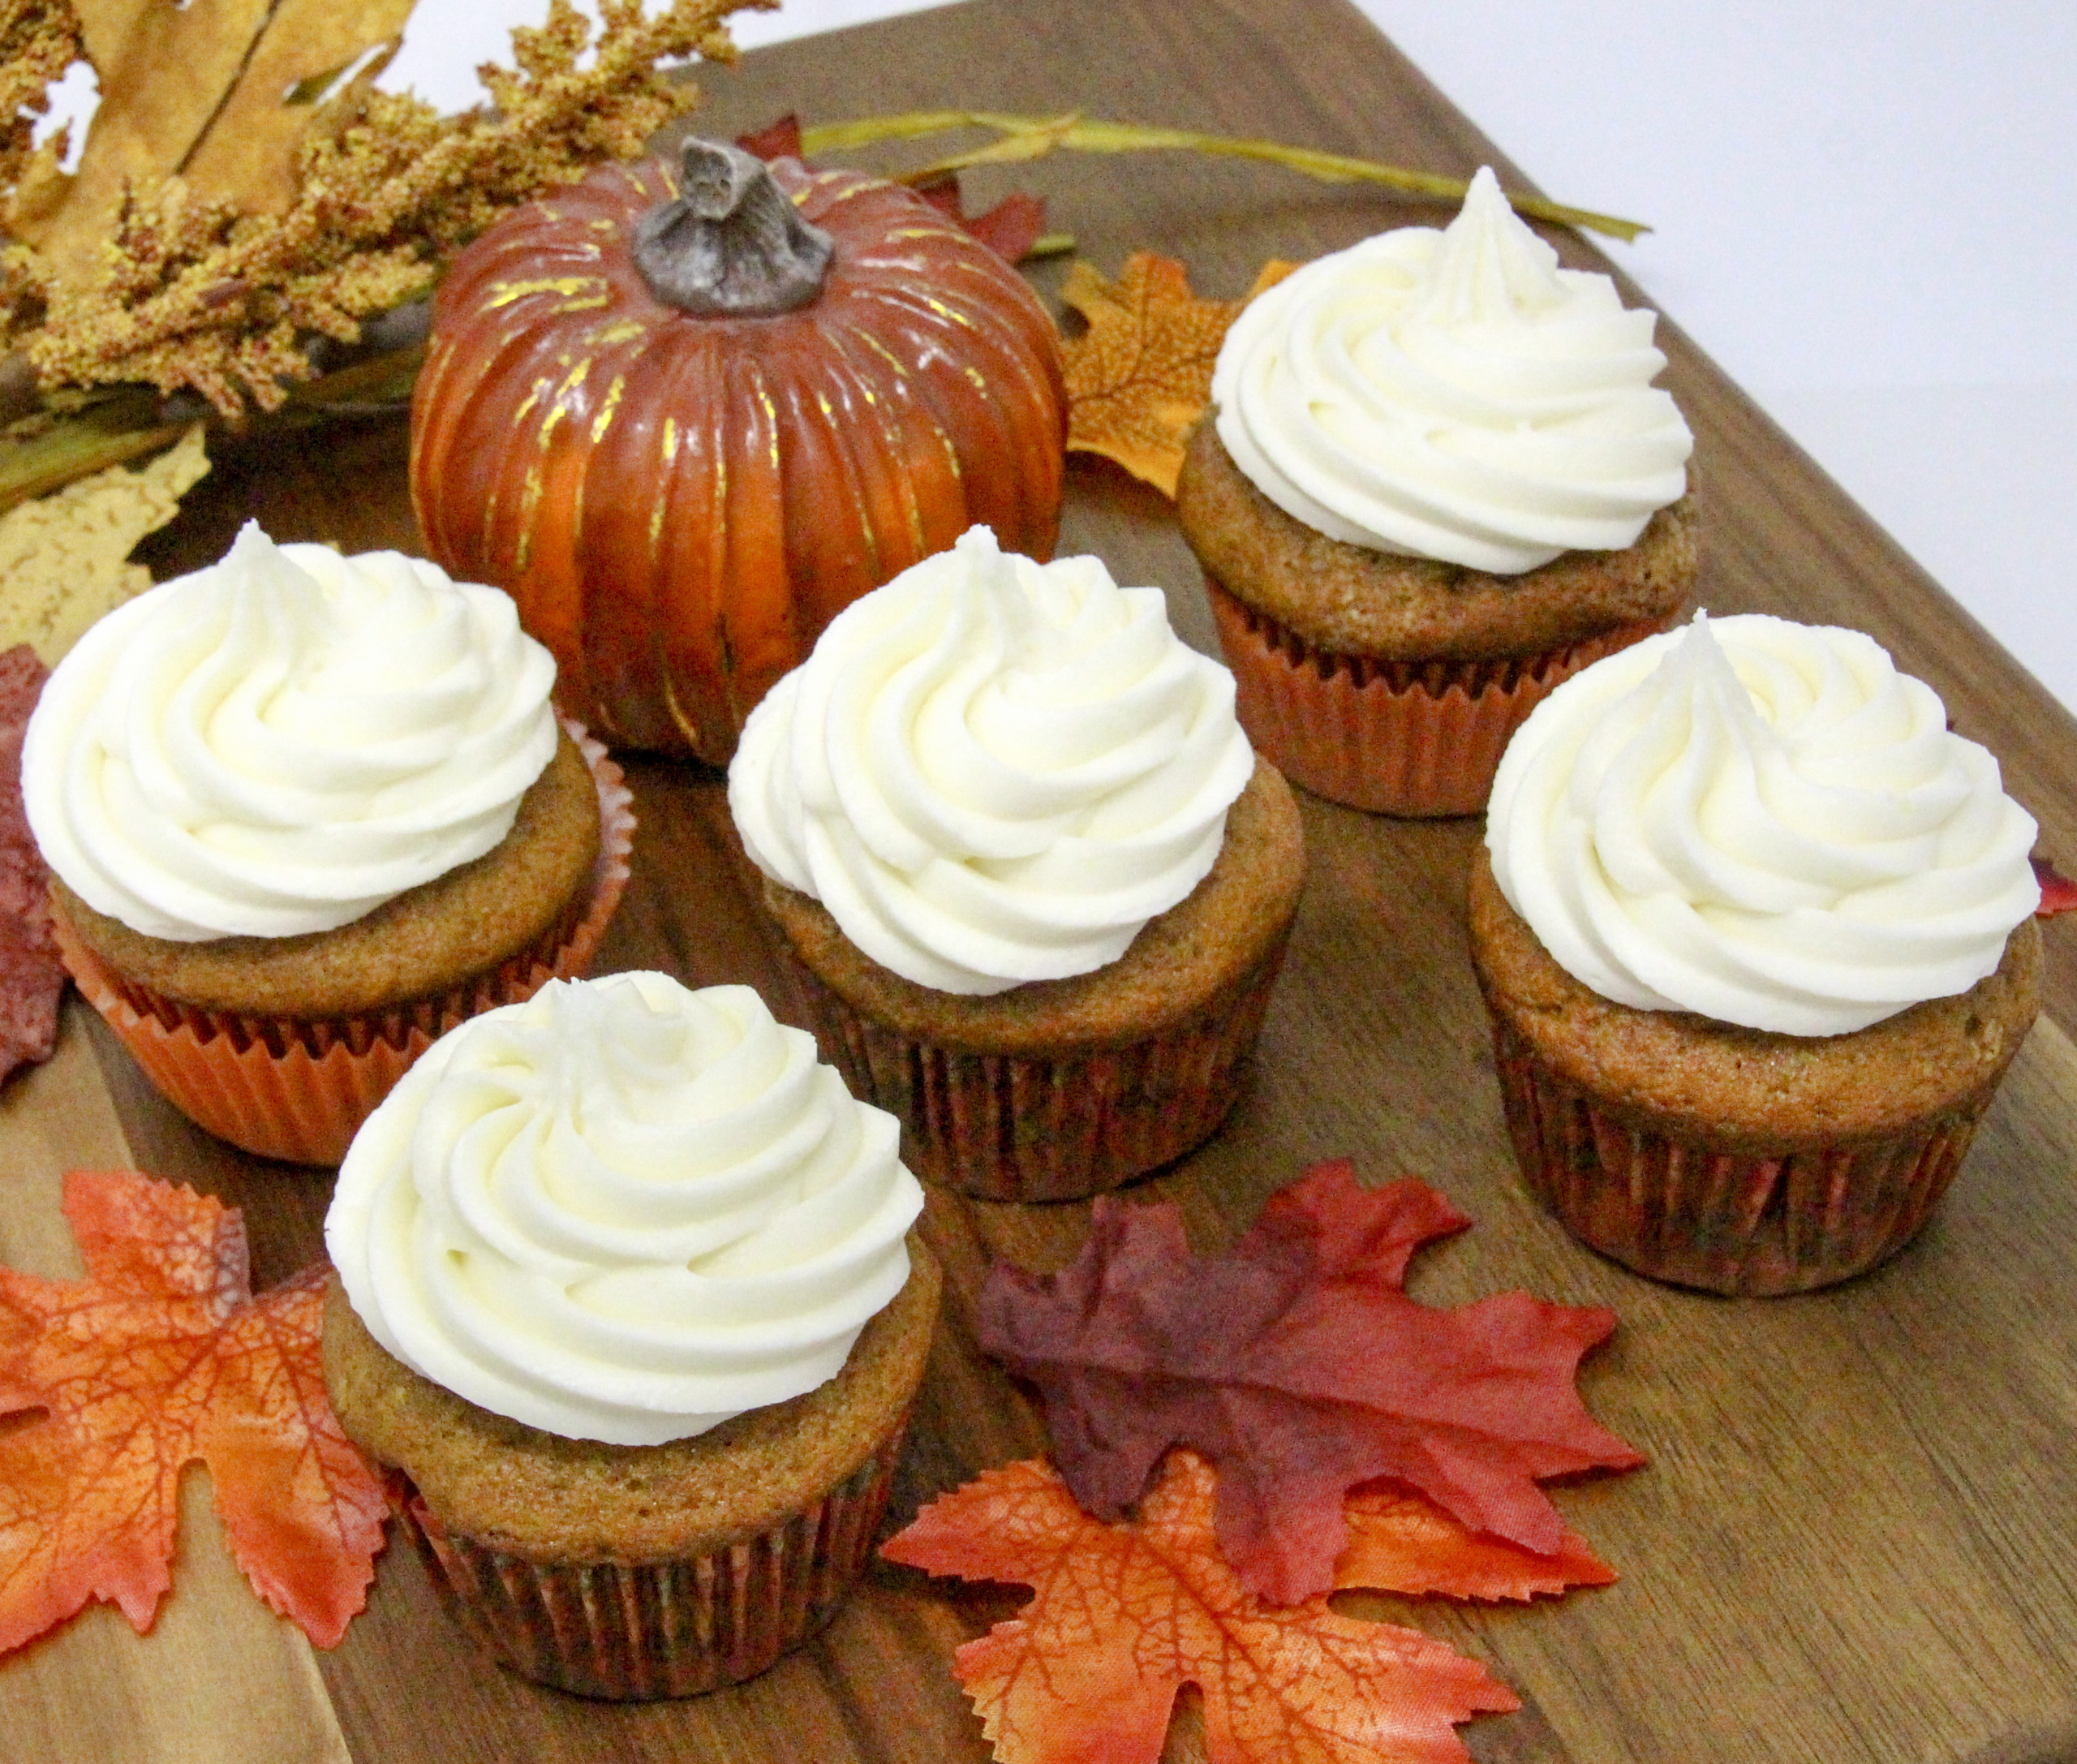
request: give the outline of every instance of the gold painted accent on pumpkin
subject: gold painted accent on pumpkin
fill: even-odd
[[[903,363],[875,336],[862,326],[848,333],[855,340],[862,343],[880,357],[895,379],[905,386],[909,378],[908,370]]]
[[[673,682],[667,671],[662,678],[666,708],[673,724],[681,734],[696,752],[700,749],[700,735],[698,725],[686,716],[677,696]]]
[[[588,341],[596,347],[608,347],[637,338],[645,334],[651,328],[647,321],[637,318],[617,321],[591,333]]]
[[[545,477],[541,463],[537,460],[531,465],[522,482],[522,493],[518,519],[519,540],[515,561],[517,573],[523,579],[529,565],[534,518],[544,492]],[[561,414],[559,411],[551,413],[550,424]]]
[[[574,301],[577,295],[589,293],[596,297],[554,308],[558,313],[606,303],[611,295],[602,278],[592,274],[538,278],[516,282],[497,282],[490,284],[491,294],[479,307],[484,312],[497,311],[527,296],[544,293],[565,296]]]
[[[512,419],[513,427],[516,428],[531,410],[549,385],[549,381],[546,377],[536,378],[527,396],[514,412]]]
[[[679,445],[679,432],[675,416],[668,416],[664,419],[663,455],[664,463],[667,467],[674,463]]]
[[[912,226],[890,230],[885,236],[885,243],[915,239],[957,239],[972,236],[948,226]]]
[[[927,295],[919,297],[926,308],[945,321],[970,331],[978,331],[978,328],[970,314],[961,309]]]
[[[625,376],[617,376],[611,384],[601,408],[594,420],[591,432],[591,443],[596,445],[602,440],[611,422],[626,389]]]
[[[591,359],[587,356],[578,359],[571,367],[571,370],[553,395],[554,404],[544,421],[539,434],[540,444],[544,445],[554,426],[569,412],[565,401],[584,383],[592,365]],[[562,360],[567,364],[570,359],[565,355]]]

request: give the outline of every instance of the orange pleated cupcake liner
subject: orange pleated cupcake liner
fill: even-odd
[[[1212,1134],[1236,1101],[1288,941],[1288,927],[1256,966],[1199,1013],[1142,1039],[1116,1046],[1073,1047],[1056,1056],[991,1054],[930,1043],[866,1017],[800,962],[781,940],[823,1056],[839,1069],[854,1095],[894,1114],[903,1122],[905,1156],[918,1174],[979,1199],[1024,1202],[1068,1200],[1116,1188],[1189,1151]]]
[[[1557,685],[1594,661],[1670,626],[1671,619],[1628,623],[1538,655],[1464,661],[1404,661],[1332,653],[1316,649],[1287,626],[1245,605],[1208,574],[1206,587],[1225,660],[1236,679],[1236,715],[1254,744],[1293,781],[1323,798],[1366,811],[1417,819],[1482,813],[1502,755],[1515,729]]]
[[[527,1678],[583,1696],[624,1702],[694,1695],[756,1676],[822,1628],[868,1564],[905,1431],[905,1420],[849,1477],[809,1507],[769,1530],[708,1555],[655,1564],[540,1564],[445,1529],[406,1478],[394,1477],[391,1498],[451,1616],[492,1657]]]
[[[1591,1247],[1653,1279],[1729,1295],[1780,1296],[1829,1285],[1869,1270],[1903,1247],[1919,1232],[1956,1172],[2002,1070],[1955,1105],[1894,1136],[1764,1152],[1727,1148],[1617,1110],[1557,1074],[1522,1036],[1495,1019],[1495,1052],[1507,1122],[1518,1161],[1533,1192],[1573,1234]]]
[[[634,824],[631,796],[618,767],[578,725],[565,722],[591,770],[601,809],[601,850],[590,888],[571,914],[540,944],[448,992],[359,1018],[325,1022],[258,1019],[184,1006],[115,975],[86,946],[54,904],[51,926],[62,956],[87,1000],[101,1013],[164,1097],[206,1130],[252,1153],[297,1164],[337,1164],[359,1126],[433,1039],[471,1016],[530,997],[551,979],[573,979],[585,974],[627,883]]]

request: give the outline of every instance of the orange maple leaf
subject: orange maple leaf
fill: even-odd
[[[1472,1530],[1418,1492],[1389,1482],[1352,1491],[1344,1504],[1349,1540],[1335,1564],[1335,1585],[1340,1590],[1368,1589],[1412,1594],[1438,1594],[1461,1598],[1528,1601],[1538,1594],[1560,1594],[1572,1586],[1610,1585],[1619,1577],[1576,1532],[1563,1527],[1559,1549],[1545,1556],[1502,1538]]]
[[[313,1268],[254,1300],[242,1217],[213,1199],[131,1172],[73,1172],[66,1177],[63,1206],[88,1268],[85,1281],[51,1281],[0,1267],[0,1415],[40,1408],[45,1416],[0,1432],[0,1652],[18,1646],[97,1598],[117,1603],[140,1633],[148,1630],[170,1581],[179,1476],[190,1461],[206,1461],[233,1552],[259,1594],[321,1646],[334,1646],[363,1603],[387,1509],[381,1486],[332,1416],[317,1355],[325,1269]]]
[[[1415,1630],[1341,1617],[1319,1597],[1288,1606],[1266,1605],[1246,1591],[1219,1551],[1211,1523],[1215,1473],[1193,1452],[1174,1450],[1133,1521],[1108,1525],[1086,1516],[1047,1462],[1027,1460],[992,1472],[932,1504],[881,1551],[888,1559],[937,1573],[1029,1584],[1037,1594],[1021,1615],[957,1650],[954,1667],[1004,1764],[1150,1764],[1159,1757],[1176,1691],[1194,1683],[1202,1694],[1210,1764],[1459,1764],[1468,1757],[1453,1728],[1477,1713],[1517,1709],[1520,1702],[1477,1663]]]
[[[1233,302],[1193,297],[1184,265],[1158,254],[1143,252],[1131,255],[1115,284],[1079,259],[1072,265],[1061,291],[1061,299],[1089,321],[1086,333],[1063,344],[1063,361],[1069,401],[1069,449],[1104,454],[1173,499],[1188,437],[1209,400],[1213,368],[1225,333],[1249,299],[1283,278],[1295,266],[1276,260],[1266,264],[1246,298]]]

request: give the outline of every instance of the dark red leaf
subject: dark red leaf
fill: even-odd
[[[20,786],[20,759],[26,726],[48,674],[31,647],[21,643],[0,655],[0,1078],[21,1063],[47,1060],[55,1043],[58,1005],[66,977],[49,931],[48,873],[26,823]]]
[[[1112,1520],[1142,1496],[1164,1450],[1188,1444],[1219,1465],[1218,1528],[1222,1547],[1250,1590],[1285,1603],[1326,1590],[1346,1538],[1342,1498],[1353,1485],[1385,1475],[1407,1482],[1464,1524],[1547,1555],[1560,1549],[1563,1529],[1536,1479],[1644,1461],[1632,1448],[1592,1421],[1573,1384],[1579,1358],[1615,1328],[1612,1312],[1554,1305],[1514,1292],[1448,1311],[1418,1305],[1403,1293],[1403,1273],[1417,1246],[1468,1224],[1438,1194],[1413,1181],[1365,1191],[1343,1160],[1319,1166],[1272,1199],[1251,1230],[1222,1255],[1192,1258],[1175,1207],[1098,1200],[1083,1254],[1060,1274],[1038,1277],[1000,1262],[991,1271],[978,1311],[981,1345],[1041,1389],[1062,1473],[1085,1508]]]
[[[790,112],[763,127],[737,136],[735,144],[748,153],[768,161],[784,157],[800,158],[802,155],[802,129],[798,114]]]
[[[2043,919],[2051,918],[2077,909],[2077,883],[2062,876],[2048,859],[2036,857],[2030,860],[2040,890],[2040,899],[2035,917]]]
[[[913,187],[915,192],[1013,265],[1030,252],[1044,230],[1045,208],[1043,199],[1023,192],[1013,192],[981,215],[967,216],[957,174],[947,173]]]

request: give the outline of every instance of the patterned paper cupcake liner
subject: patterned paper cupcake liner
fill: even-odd
[[[499,1005],[524,1001],[551,979],[572,979],[585,974],[628,880],[634,824],[631,797],[619,768],[579,725],[565,721],[591,770],[601,808],[601,849],[590,889],[570,916],[537,945],[448,992],[363,1018],[329,1022],[257,1019],[187,1007],[116,976],[79,938],[61,910],[53,908],[52,927],[62,956],[88,1000],[101,1013],[163,1096],[208,1131],[258,1155],[307,1164],[337,1164],[360,1124],[433,1039],[466,1018]]]
[[[1894,1136],[1764,1152],[1724,1148],[1615,1110],[1556,1074],[1509,1026],[1495,1020],[1495,1050],[1507,1122],[1519,1163],[1533,1193],[1580,1240],[1639,1272],[1661,1280],[1731,1295],[1777,1296],[1827,1286],[1868,1270],[1901,1249],[1921,1228],[1956,1172],[2003,1069],[1957,1104]]]
[[[905,1429],[905,1422],[853,1473],[814,1504],[769,1530],[706,1555],[653,1564],[540,1564],[444,1529],[406,1478],[394,1478],[392,1500],[453,1618],[489,1654],[523,1676],[581,1695],[623,1702],[694,1695],[756,1676],[824,1626],[869,1562]]]
[[[1207,574],[1206,587],[1224,656],[1236,680],[1236,712],[1252,742],[1292,780],[1321,797],[1361,809],[1404,817],[1439,817],[1482,812],[1503,752],[1514,730],[1555,686],[1591,663],[1669,626],[1670,620],[1635,622],[1536,656],[1465,661],[1400,661],[1319,652],[1284,625],[1246,606]]]
[[[1073,1048],[1056,1056],[984,1053],[919,1040],[863,1015],[787,951],[823,1056],[835,1065],[855,1095],[893,1113],[903,1122],[905,1151],[918,1174],[980,1199],[1026,1202],[1065,1200],[1110,1190],[1185,1154],[1212,1134],[1236,1102],[1288,941],[1288,926],[1257,966],[1195,1015],[1135,1043]]]

